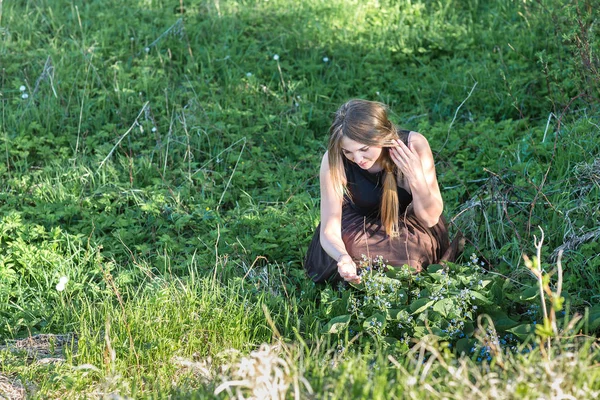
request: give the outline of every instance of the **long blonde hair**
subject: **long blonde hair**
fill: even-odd
[[[340,197],[348,195],[346,175],[344,168],[341,141],[344,137],[368,146],[379,146],[383,147],[379,162],[384,171],[383,192],[381,203],[381,220],[387,234],[393,237],[398,235],[399,202],[398,198],[396,176],[399,172],[390,157],[388,146],[393,145],[393,141],[399,138],[398,131],[388,118],[386,106],[382,103],[356,99],[344,103],[336,112],[331,128],[328,149],[328,157],[331,177],[335,191]]]

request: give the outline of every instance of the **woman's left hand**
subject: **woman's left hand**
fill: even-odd
[[[390,157],[398,169],[409,182],[413,182],[416,180],[424,180],[424,173],[421,161],[417,153],[413,150],[411,145],[408,146],[399,139],[395,140],[396,145],[389,148]]]

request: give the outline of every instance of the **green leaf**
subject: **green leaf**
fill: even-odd
[[[385,315],[381,313],[377,313],[366,319],[363,323],[363,327],[366,329],[372,327],[373,327],[373,323],[380,323],[382,327],[384,327],[386,322],[386,317]]]
[[[467,338],[460,338],[456,343],[456,354],[459,355],[464,354],[468,355],[471,353],[471,349],[475,346],[476,342],[476,340]]]
[[[530,336],[535,332],[535,324],[522,324],[515,327],[511,329],[506,330],[511,333],[512,333],[520,339],[523,340],[527,339]]]
[[[423,326],[418,326],[414,328],[413,335],[414,338],[419,339],[426,335],[428,333],[425,327]]]
[[[521,292],[518,297],[518,300],[523,301],[529,301],[534,299],[538,297],[539,295],[539,288],[536,286],[527,289]]]
[[[589,309],[588,320],[588,328],[590,333],[593,332],[599,328],[600,328],[600,306],[595,306]]]
[[[472,336],[475,330],[474,324],[472,322],[466,321],[463,328],[463,333],[468,337]]]
[[[470,291],[470,295],[479,301],[475,301],[476,304],[487,304],[485,305],[493,304],[492,301],[485,296],[481,293],[476,291]]]
[[[338,316],[333,318],[326,324],[322,330],[323,333],[336,334],[343,332],[349,324],[351,317],[350,315],[344,315]]]
[[[516,321],[508,317],[500,319],[494,321],[494,325],[498,331],[505,331],[514,327],[518,325],[518,321]]]
[[[408,319],[409,315],[409,313],[404,309],[388,309],[387,312],[387,319],[392,320],[404,321]]]
[[[498,331],[505,331],[514,327],[518,325],[518,321],[511,318],[504,312],[498,311],[488,314],[491,318],[495,327]]]
[[[444,267],[442,265],[438,264],[430,264],[427,268],[427,272],[430,274],[432,274],[444,269]]]
[[[389,345],[394,347],[400,344],[399,340],[393,337],[391,337],[387,336],[389,337],[384,337],[384,341]]]
[[[446,317],[450,314],[455,311],[456,308],[455,303],[456,305],[455,299],[451,298],[445,298],[441,300],[436,302],[433,307],[433,310],[437,312],[443,316]]]
[[[428,298],[422,298],[417,300],[410,305],[410,309],[413,315],[414,314],[418,314],[426,310],[435,303],[435,300],[431,300]]]

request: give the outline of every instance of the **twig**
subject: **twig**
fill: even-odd
[[[224,190],[220,198],[217,206],[216,209],[218,211],[220,207],[227,190],[236,171],[243,152],[245,148],[246,142],[246,137],[243,138],[243,144],[235,164],[233,170],[231,174]]]
[[[213,274],[213,280],[212,284],[214,285],[216,281],[217,270],[218,264],[218,259],[219,255],[218,250],[218,246],[220,239],[220,225],[221,224],[217,223],[217,236],[214,247],[215,251],[215,266]]]
[[[200,168],[195,171],[192,175],[193,176],[204,169],[210,162],[216,159],[219,160],[220,155],[229,150],[241,142],[246,142],[246,137],[242,137],[242,138],[233,143],[213,157],[207,160]],[[208,139],[209,137],[207,133],[203,131],[206,135]]]
[[[600,228],[580,236],[576,236],[574,235],[566,241],[560,246],[555,249],[551,256],[554,259],[561,256],[564,250],[571,250],[576,248],[581,244],[590,240],[596,240],[600,235]]]
[[[149,101],[147,101],[142,108],[138,115],[135,119],[133,123],[130,127],[120,138],[105,158],[100,164],[97,170],[98,173],[103,166],[106,161],[110,158],[112,154],[121,142],[129,133],[134,127],[138,125],[138,120],[142,114],[145,110],[149,103]]]
[[[542,143],[544,143],[546,139],[547,132],[549,128],[550,122],[552,117],[557,118],[555,114],[551,112],[548,117],[548,118],[542,141]]]
[[[252,264],[242,279],[242,281],[246,279],[246,278],[252,270],[254,266],[257,262],[259,259],[263,259],[266,261],[268,261],[266,257],[262,256],[257,256]]]
[[[54,72],[54,65],[52,65],[52,59],[49,55],[46,59],[46,63],[44,64],[44,68],[42,72],[35,82],[35,87],[31,95],[32,99],[36,95],[42,81],[46,78],[50,78],[50,86],[54,95],[54,97],[58,98],[56,91],[52,82],[52,75]]]
[[[540,185],[537,189],[536,194],[531,204],[528,221],[527,230],[528,234],[531,226],[531,221],[535,205],[540,194],[546,181],[551,168],[555,159],[558,142],[558,137],[561,127],[562,123],[562,119],[573,102],[580,97],[584,96],[584,93],[581,93],[576,96],[572,97],[566,106],[564,107],[560,116],[557,120],[557,124],[555,137],[553,149],[551,158],[546,171],[544,175]]]
[[[437,152],[441,152],[442,150],[446,145],[449,139],[450,133],[450,131],[455,120],[460,109],[466,102],[471,96],[476,87],[478,83],[476,80],[468,95],[457,108],[456,110],[453,118],[448,129],[447,136],[445,142]]]
[[[87,88],[89,73],[90,72],[91,58],[90,59],[87,68],[83,91],[82,94],[79,118],[78,124],[77,137],[74,158],[74,164],[76,163],[77,157],[80,140],[81,129],[83,117],[83,111],[85,99],[85,93]],[[93,58],[93,52],[91,56]]]
[[[171,33],[171,31],[176,31],[173,33],[180,33],[183,28],[183,20],[184,19],[180,18],[172,25],[160,35],[151,43],[147,46],[145,47],[144,51],[148,51],[158,43],[158,42]],[[138,54],[138,55],[141,54],[141,50]],[[178,29],[180,30],[175,30]]]
[[[174,119],[175,115],[173,113],[170,123],[169,130],[167,135],[166,146],[164,163],[163,168],[163,176],[166,175],[167,163],[168,162],[169,146],[172,133]]]

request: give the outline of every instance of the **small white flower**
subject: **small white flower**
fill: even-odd
[[[23,98],[21,99],[26,99],[30,96],[26,93],[23,93],[21,97]]]
[[[59,283],[56,286],[56,290],[60,292],[64,290],[69,279],[65,276],[63,276],[59,279]]]
[[[379,96],[380,94],[379,90],[378,92],[377,90],[376,95]]]
[[[276,53],[273,57],[274,60],[277,61],[279,60],[279,55],[277,54]]]
[[[145,52],[148,53],[150,52],[150,48],[149,47],[145,47]]]
[[[157,129],[156,127],[153,127],[151,131],[154,133],[158,130]]]
[[[26,90],[26,86],[22,85],[21,85],[19,89],[22,93],[23,92]]]
[[[329,59],[328,57],[323,57],[323,62],[326,63],[330,60]]]
[[[135,40],[134,37],[130,37],[130,41],[134,42],[133,41]]]
[[[251,72],[247,72],[246,75],[248,78],[252,76],[252,73]]]

